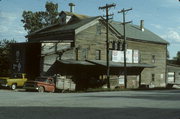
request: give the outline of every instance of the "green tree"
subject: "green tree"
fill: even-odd
[[[180,65],[180,51],[177,52],[176,60],[176,64]]]
[[[176,57],[173,58],[173,62],[171,63],[178,65],[180,65],[180,51],[178,51]]]
[[[13,40],[10,40],[4,39],[0,41],[0,76],[7,76],[10,72],[10,62],[9,58],[10,52],[10,45],[11,43],[15,43],[17,41]]]
[[[40,11],[36,12],[28,11],[24,11],[22,15],[23,19],[21,20],[24,24],[24,29],[27,30],[28,33],[31,33],[44,27],[50,25],[55,24],[59,22],[59,15],[58,8],[58,4],[55,4],[51,2],[46,2],[45,7],[46,11]]]

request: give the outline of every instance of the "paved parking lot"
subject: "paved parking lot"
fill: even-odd
[[[48,93],[26,92],[17,92],[6,90],[0,90],[0,119],[153,119],[180,119],[180,90],[164,90],[142,91],[130,91],[108,92],[86,93]]]

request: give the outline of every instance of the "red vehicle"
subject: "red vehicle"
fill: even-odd
[[[35,90],[39,92],[55,92],[55,86],[54,79],[51,77],[39,77],[34,80],[36,81],[27,81],[24,86],[24,89],[28,90],[26,91],[30,91],[33,90],[31,91]]]

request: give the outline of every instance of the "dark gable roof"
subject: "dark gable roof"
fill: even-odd
[[[100,17],[98,16],[94,17],[89,17],[81,19],[76,21],[72,21],[68,23],[63,25],[64,24],[59,24],[51,25],[36,31],[26,36],[27,37],[29,37],[33,35],[47,33],[59,31],[59,32],[63,31],[63,32],[67,31],[71,31],[76,29],[96,19]]]
[[[99,16],[93,17],[85,16],[87,15],[82,15],[74,13],[62,11],[60,14],[64,13],[71,16],[74,16],[79,19],[77,19],[74,21],[72,21],[64,25],[58,24],[53,25],[49,26],[46,27],[36,31],[32,33],[25,37],[29,37],[33,35],[40,34],[56,32],[58,31],[59,32],[73,31],[78,28],[98,18],[102,18]],[[135,40],[147,42],[160,43],[164,44],[168,44],[169,43],[154,33],[145,28],[144,31],[141,31],[140,27],[136,25],[130,24],[126,24],[126,33],[127,39],[131,40]],[[115,29],[122,35],[123,33],[123,25],[119,22],[114,21],[110,23],[114,28]]]
[[[92,21],[96,19],[97,18],[99,17],[88,17],[90,18],[86,18],[79,21],[74,21],[73,23],[73,21],[67,24],[63,25],[59,25],[59,27],[57,27],[49,31],[45,31],[47,32],[51,32],[62,31],[69,31],[74,30]]]

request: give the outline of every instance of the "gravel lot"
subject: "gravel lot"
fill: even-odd
[[[180,119],[180,90],[164,90],[142,91],[130,91],[108,92],[86,93],[49,93],[27,92],[18,92],[7,90],[0,90],[0,119],[153,119]]]

